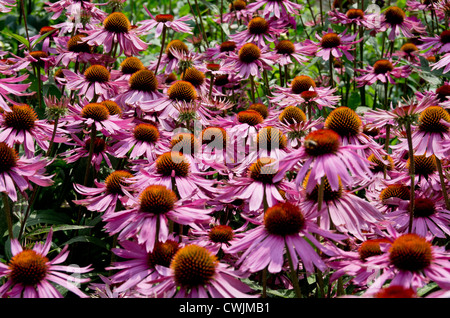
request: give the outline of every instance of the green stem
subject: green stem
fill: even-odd
[[[415,171],[414,152],[413,148],[412,141],[411,127],[409,122],[407,121],[405,125],[406,132],[408,145],[409,159],[410,164],[409,167],[409,172],[411,181],[410,190],[410,195],[409,214],[410,212],[409,227],[408,232],[411,233],[412,231],[412,226],[414,217],[415,201]]]
[[[208,47],[209,47],[209,43],[208,40],[204,26],[202,18],[202,14],[201,13],[198,5],[198,1],[197,0],[193,0],[195,1],[195,5],[197,10],[200,22],[201,28],[202,33],[203,31],[203,37],[205,42],[207,46]]]
[[[294,266],[290,252],[286,242],[285,243],[286,253],[288,260],[290,269],[291,279],[294,289],[295,293],[297,298],[302,298],[301,289],[300,289],[298,277],[296,269]]]
[[[162,34],[161,47],[158,60],[155,71],[155,75],[157,74],[159,67],[163,51],[165,46],[166,32],[166,25],[163,26]]]
[[[330,80],[330,84],[331,88],[334,88],[333,70],[333,61],[331,56],[330,55],[329,62],[329,66]]]
[[[4,192],[2,192],[2,199],[3,199],[5,215],[7,223],[9,237],[12,239],[14,238],[13,231],[12,219],[11,212],[8,195]]]
[[[54,123],[52,135],[49,145],[46,155],[47,157],[51,155],[52,153],[53,146],[54,144],[54,140],[56,136],[56,133],[59,120],[59,117],[57,117],[54,121]]]
[[[444,198],[447,210],[450,210],[450,203],[445,181],[441,160],[437,157],[435,157],[437,168],[437,169],[439,173],[440,181]]]
[[[254,79],[253,75],[250,75],[251,89],[251,97],[254,104],[256,102],[255,95],[255,86]]]

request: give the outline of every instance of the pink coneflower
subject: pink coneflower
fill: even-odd
[[[0,72],[1,74],[9,76],[17,74],[17,73],[26,68],[27,68],[30,63],[30,61],[24,57],[20,57],[10,52],[2,52],[1,56],[2,58],[0,61]],[[10,55],[9,57],[5,57],[6,55]]]
[[[434,70],[444,68],[442,71],[443,74],[447,73],[450,69],[450,53],[446,53],[442,56],[441,56],[437,62],[433,63],[430,64],[432,72]]]
[[[103,20],[107,15],[107,13],[101,10],[96,7],[98,5],[105,5],[92,3],[88,0],[60,0],[55,2],[45,2],[46,6],[44,7],[45,11],[54,13],[50,18],[54,20],[59,18],[63,12],[67,17],[73,16],[78,17],[84,11],[89,12],[91,16],[95,17],[97,19]]]
[[[339,10],[335,9],[328,12],[330,22],[337,24],[354,25],[359,27],[363,27],[367,29],[375,29],[378,24],[380,19],[380,15],[375,13],[369,13],[360,9],[351,8],[345,13],[339,11]]]
[[[128,83],[128,88],[119,94],[114,97],[115,102],[117,102],[125,111],[131,109],[140,109],[140,104],[146,102],[151,101],[162,98],[164,95],[157,90],[160,88],[160,82],[155,75],[153,71],[144,68],[136,71],[129,76]]]
[[[319,199],[319,185],[316,185],[313,191],[302,193],[305,198],[299,205],[305,213],[313,213],[318,210],[320,221],[319,223],[321,228],[329,230],[335,227],[339,232],[354,236],[356,239],[364,240],[366,236],[372,234],[376,229],[376,225],[383,220],[383,216],[371,203],[344,189],[340,182],[338,190],[331,190],[330,184],[326,176],[323,181],[324,183],[323,197]],[[307,185],[309,176],[308,175],[303,183]],[[322,203],[318,203],[320,199]]]
[[[240,32],[233,34],[229,36],[230,40],[236,42],[238,46],[242,46],[246,43],[251,43],[256,44],[259,48],[264,47],[271,43],[275,41],[278,36],[285,31],[284,27],[286,26],[284,22],[278,19],[273,18],[267,19],[258,16],[251,19],[248,24],[246,29]]]
[[[229,57],[230,63],[234,66],[236,71],[242,79],[247,79],[251,76],[258,78],[261,78],[261,70],[271,70],[273,65],[278,57],[278,54],[269,51],[267,47],[263,47],[261,48],[256,45],[252,43],[246,43],[239,48],[238,55],[232,52]]]
[[[223,41],[225,42],[215,44],[215,45],[210,47],[205,50],[204,55],[205,58],[210,61],[214,61],[218,59],[224,60],[225,61],[230,54],[230,52],[234,52],[237,53],[237,46],[236,42],[232,41]]]
[[[115,286],[113,290],[116,293],[124,293],[131,294],[136,293],[138,285],[144,285],[146,281],[151,281],[159,278],[159,274],[155,268],[155,266],[169,267],[173,258],[176,253],[184,244],[178,242],[178,238],[171,236],[164,242],[156,242],[153,250],[150,253],[143,244],[139,244],[135,241],[131,240],[120,241],[121,248],[113,248],[112,252],[123,260],[115,262],[106,269],[112,271],[118,271],[109,277],[111,281]]]
[[[219,18],[214,21],[217,23],[226,23],[233,24],[234,22],[243,23],[248,23],[252,18],[253,14],[247,10],[247,0],[233,0],[229,5],[229,10],[221,15],[215,15]]]
[[[293,42],[289,40],[285,39],[286,40],[282,40],[276,41],[275,48],[276,53],[279,55],[279,59],[276,62],[282,66],[293,64],[296,60],[296,62],[301,64],[306,62],[316,53],[317,49],[314,45],[297,42]]]
[[[103,218],[106,223],[105,230],[112,235],[116,234],[120,241],[136,237],[138,244],[144,244],[147,251],[153,251],[157,241],[164,242],[168,239],[169,233],[169,222],[172,221],[181,225],[188,225],[192,223],[203,222],[208,222],[212,219],[209,214],[213,211],[204,207],[206,200],[196,200],[189,197],[183,198],[178,198],[175,192],[163,185],[154,184],[148,186],[138,194],[138,198],[129,198],[135,201],[128,209],[108,214],[104,214]]]
[[[111,78],[113,81],[124,82],[124,81],[128,82],[131,76],[137,72],[138,71],[146,69],[146,68],[140,58],[133,56],[126,57],[126,58],[120,62],[119,69],[115,69],[111,70]]]
[[[442,196],[437,193],[430,195],[425,195],[416,191],[414,207],[414,211],[411,232],[426,238],[430,234],[434,237],[445,238],[450,232],[450,211],[445,208],[445,203],[442,199]],[[386,217],[394,221],[394,226],[399,233],[407,233],[410,220],[410,215],[409,200],[405,200],[400,202],[397,209],[387,214]]]
[[[294,77],[287,87],[282,87],[275,85],[273,96],[268,98],[273,102],[283,108],[290,106],[299,106],[310,115],[309,109],[311,109],[311,113],[317,111],[316,106],[319,110],[325,107],[334,108],[336,104],[340,101],[341,96],[333,94],[337,91],[337,88],[325,87],[317,86],[316,81],[308,75],[299,75]]]
[[[44,187],[49,186],[54,182],[50,179],[54,176],[45,176],[45,168],[49,163],[46,159],[41,159],[41,155],[30,157],[32,158],[19,157],[19,154],[14,149],[3,142],[0,143],[0,192],[5,192],[13,201],[17,201],[17,195],[16,186],[21,193],[25,195],[25,190],[32,189],[31,182]]]
[[[245,236],[245,232],[247,231],[249,222],[247,221],[235,229],[228,224],[223,224],[217,220],[206,226],[202,224],[194,224],[188,234],[187,239],[190,244],[195,244],[206,248],[216,255],[221,256],[224,254],[229,254],[228,250],[230,246]]]
[[[35,144],[36,142],[42,150],[48,150],[50,140],[54,130],[56,128],[54,140],[56,142],[62,142],[66,140],[63,135],[65,131],[58,126],[55,128],[53,124],[48,123],[47,120],[39,120],[35,111],[28,104],[24,104],[20,105],[13,105],[10,112],[3,112],[0,116],[0,142],[4,142],[12,147],[16,144],[22,144],[24,149],[25,155],[29,158],[34,157],[36,149]]]
[[[390,6],[385,10],[381,16],[380,27],[380,31],[387,31],[390,27],[391,31],[389,33],[388,40],[393,41],[401,34],[407,38],[414,38],[414,32],[419,33],[425,33],[425,28],[422,24],[419,19],[412,17],[408,17],[402,9],[396,6]]]
[[[19,104],[7,96],[11,94],[17,96],[29,96],[35,93],[34,92],[28,93],[23,92],[28,89],[32,82],[25,84],[16,84],[28,78],[28,74],[25,74],[17,77],[8,77],[0,79],[0,106],[3,110],[8,111],[12,111],[7,103],[8,102],[15,104]]]
[[[112,147],[116,157],[121,158],[129,158],[133,159],[143,156],[150,162],[155,161],[158,156],[170,150],[170,136],[168,132],[158,125],[150,122],[137,122],[131,132],[117,142]]]
[[[253,296],[250,288],[240,280],[249,276],[244,273],[235,270],[227,264],[221,262],[206,248],[193,244],[189,244],[179,249],[174,256],[169,268],[161,266],[155,267],[161,277],[152,281],[148,281],[145,286],[140,286],[138,291],[144,295],[161,298],[255,298],[260,296]]]
[[[159,14],[154,17],[144,4],[144,9],[151,18],[146,20],[139,21],[137,24],[138,26],[135,30],[137,34],[148,34],[151,30],[155,29],[155,37],[158,38],[162,33],[164,28],[171,29],[176,32],[181,33],[192,34],[192,28],[185,22],[193,19],[193,16],[188,15],[175,19],[173,15],[169,14]]]
[[[94,180],[95,187],[88,187],[78,184],[74,184],[75,191],[88,198],[73,200],[74,203],[80,205],[85,206],[88,210],[92,211],[108,213],[113,213],[116,209],[117,206],[127,206],[126,205],[130,196],[125,194],[131,184],[130,178],[134,176],[129,172],[125,170],[115,170],[106,177],[103,183]]]
[[[296,166],[300,161],[304,161],[299,171],[295,180],[298,187],[300,186],[309,171],[311,171],[306,186],[306,192],[311,193],[317,184],[321,184],[321,179],[326,176],[332,191],[338,191],[340,186],[341,181],[345,188],[354,186],[354,178],[365,180],[371,177],[370,162],[365,158],[358,155],[355,150],[366,146],[346,145],[342,145],[340,135],[331,129],[320,129],[311,132],[305,138],[302,147],[290,153],[284,158],[280,160],[280,171],[275,178],[275,181],[283,179],[286,172]]]
[[[67,145],[74,146],[72,148],[60,154],[60,155],[67,163],[71,163],[75,162],[84,157],[89,157],[91,142],[91,138],[87,137],[82,140],[75,134],[72,134],[71,137],[73,142],[66,142]],[[103,159],[109,168],[113,168],[112,167],[111,161],[109,156],[115,156],[111,149],[110,141],[106,141],[100,137],[95,137],[94,142],[91,165],[94,166],[95,170],[99,172]]]
[[[375,62],[372,66],[368,65],[365,69],[358,69],[356,70],[362,74],[356,78],[359,87],[367,85],[371,85],[379,81],[383,83],[388,83],[395,84],[395,78],[406,78],[411,74],[412,70],[409,65],[397,66],[400,61],[393,62],[387,59],[380,59]]]
[[[116,292],[115,289],[116,285],[112,283],[110,279],[100,274],[98,276],[102,281],[97,283],[91,283],[88,288],[94,291],[90,294],[91,298],[143,298],[143,296],[133,290],[129,290],[122,292]]]
[[[67,123],[65,127],[70,133],[80,133],[84,128],[89,127],[94,128],[96,132],[100,132],[107,136],[118,135],[128,130],[131,124],[131,119],[124,119],[119,116],[119,114],[111,114],[104,101],[99,103],[88,103],[83,106],[76,104],[69,106],[70,114],[69,112],[68,117],[71,121]]]
[[[245,237],[241,238],[228,249],[228,252],[240,256],[236,264],[241,271],[257,272],[267,268],[270,273],[277,273],[281,271],[285,262],[284,257],[286,253],[290,254],[294,268],[296,268],[300,261],[303,265],[307,273],[313,273],[316,267],[323,271],[328,268],[325,263],[314,249],[313,246],[327,255],[331,250],[325,247],[318,241],[315,235],[319,235],[326,240],[330,239],[334,241],[345,239],[345,236],[320,229],[313,220],[314,216],[304,214],[297,205],[289,203],[279,203],[266,210],[259,220],[252,220],[257,227],[245,232]]]
[[[10,7],[15,7],[16,5],[16,1],[14,0],[1,0],[0,3],[0,12],[4,13],[9,12],[13,9]]]
[[[88,297],[74,284],[79,284],[89,282],[90,278],[81,278],[69,274],[83,274],[93,270],[89,267],[64,266],[60,264],[66,260],[69,254],[67,244],[53,260],[49,260],[47,256],[50,251],[52,240],[53,230],[50,230],[44,244],[40,243],[36,243],[32,249],[24,249],[16,238],[11,240],[11,247],[12,257],[7,264],[0,263],[0,276],[8,278],[6,283],[0,287],[0,295],[5,298],[64,298],[53,284],[63,287],[78,296],[84,298]]]
[[[153,162],[138,166],[139,170],[135,179],[137,187],[142,188],[154,184],[158,184],[163,185],[172,190],[177,191],[181,198],[202,199],[208,200],[217,191],[214,187],[214,180],[205,178],[205,173],[198,168],[197,160],[193,156],[177,151],[172,150],[162,154]],[[183,148],[183,150],[188,150],[195,146],[188,137],[181,140],[182,144],[188,142],[188,146]]]
[[[355,49],[351,47],[355,44],[359,42],[363,39],[361,39],[354,41],[358,33],[352,34],[347,34],[347,30],[345,30],[339,34],[335,33],[332,29],[328,29],[328,31],[324,31],[321,37],[319,34],[315,34],[316,38],[320,41],[318,43],[312,42],[316,45],[317,49],[316,56],[321,57],[324,61],[328,61],[331,57],[340,58],[344,55],[346,56],[348,60],[353,61],[354,57],[350,52]]]
[[[430,49],[438,54],[449,53],[450,51],[450,30],[444,30],[438,35],[433,36],[435,37],[420,37],[420,42],[421,42],[418,46],[419,49],[424,51]]]
[[[436,246],[432,245],[430,237],[423,237],[414,233],[400,234],[395,232],[395,230],[390,230],[393,242],[390,244],[380,244],[382,254],[367,259],[367,266],[372,266],[378,268],[383,271],[380,276],[369,286],[368,291],[381,288],[389,280],[389,286],[397,286],[410,287],[416,290],[426,284],[431,280],[443,289],[450,289],[450,278],[449,255],[444,246]]]
[[[103,45],[103,52],[115,54],[119,57],[122,53],[126,56],[135,56],[140,54],[140,52],[144,51],[148,48],[148,44],[143,41],[137,36],[135,30],[131,29],[131,24],[127,17],[122,12],[113,12],[106,17],[103,21],[103,27],[96,30],[86,30],[88,36],[82,39],[88,44],[94,46],[98,46]],[[112,52],[114,46],[118,48],[117,52]]]
[[[259,10],[263,7],[265,8],[262,11],[263,16],[268,17],[272,15],[279,19],[282,18],[288,17],[291,15],[300,15],[299,9],[300,11],[303,7],[301,4],[295,3],[288,0],[283,0],[279,1],[275,0],[258,0],[248,4],[246,8],[249,12],[253,13],[260,12]]]
[[[274,182],[273,178],[279,172],[276,166],[277,160],[272,158],[260,158],[254,161],[251,165],[246,165],[247,169],[243,170],[242,175],[235,176],[228,181],[219,189],[221,192],[215,199],[221,202],[229,203],[237,199],[243,200],[248,208],[247,210],[252,214],[259,214],[266,207],[271,207],[275,204],[286,201],[282,194],[289,190],[294,190],[292,184],[284,180]]]
[[[106,100],[111,98],[118,93],[118,85],[110,80],[111,74],[105,66],[97,64],[95,64],[88,67],[83,74],[76,73],[67,69],[63,69],[62,71],[64,75],[64,81],[60,81],[70,90],[77,91],[78,95],[85,98],[90,101],[97,101]]]

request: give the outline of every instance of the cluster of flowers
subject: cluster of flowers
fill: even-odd
[[[88,1],[60,0],[43,6],[55,20],[64,15],[68,21],[43,28],[39,34],[30,37],[21,57],[1,51],[0,70],[0,188],[9,225],[14,222],[8,203],[23,197],[32,203],[38,188],[55,185],[45,169],[57,158],[70,163],[87,161],[84,184],[72,184],[78,210],[77,224],[83,224],[93,214],[101,214],[104,232],[118,240],[111,252],[118,258],[108,269],[110,276],[99,275],[86,292],[74,285],[90,281],[80,277],[95,268],[62,266],[68,255],[67,245],[54,260],[47,259],[54,231],[50,232],[45,243],[24,249],[10,226],[12,260],[0,265],[0,274],[4,279],[0,291],[1,297],[61,297],[55,283],[82,297],[261,297],[261,292],[251,289],[248,281],[263,281],[263,290],[292,289],[298,298],[311,293],[298,284],[313,275],[323,297],[349,296],[343,289],[353,285],[353,297],[418,297],[421,287],[436,284],[429,297],[450,297],[450,255],[445,247],[450,231],[448,159],[450,152],[450,83],[417,91],[411,99],[388,103],[390,92],[413,75],[426,63],[435,71],[448,66],[450,34],[448,20],[450,5],[445,1],[408,1],[407,12],[395,5],[370,11],[349,2],[336,1],[328,13],[312,14],[313,20],[304,24],[300,16],[316,8],[284,0],[232,1],[228,11],[215,16],[218,25],[237,26],[231,34],[221,33],[222,40],[210,40],[199,16],[189,15],[177,18],[170,14],[154,15],[144,6],[148,19],[132,24],[119,7],[124,1],[95,4]],[[381,84],[385,94],[374,95],[373,107],[360,109],[343,103],[344,92],[356,91],[365,107],[369,89]],[[30,83],[23,83],[33,71],[39,84],[50,82],[58,87],[62,96],[41,96],[43,91],[29,92]],[[383,37],[382,56],[371,64],[363,59],[364,45]],[[430,36],[430,28],[416,17],[418,12],[444,26],[442,33]],[[148,60],[149,38],[161,39],[160,53]],[[305,34],[302,42],[288,38],[300,19]],[[186,44],[176,35],[193,34],[196,27],[202,34]],[[326,68],[318,77],[309,72],[312,63]],[[0,10],[7,13],[15,2],[0,0]],[[306,31],[322,26],[322,32],[310,37]],[[322,285],[325,275],[329,276],[329,287]],[[32,100],[36,105],[23,104],[23,99]],[[302,74],[289,74],[303,66]],[[19,220],[25,225],[29,213]]]

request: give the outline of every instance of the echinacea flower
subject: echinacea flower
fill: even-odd
[[[442,54],[449,53],[450,51],[450,30],[445,30],[438,34],[437,34],[433,37],[426,37],[424,36],[420,37],[421,44],[418,44],[418,48],[423,51],[430,49],[438,54]]]
[[[443,289],[450,289],[450,256],[443,246],[436,246],[431,243],[431,237],[423,237],[415,233],[400,234],[394,230],[390,230],[392,237],[392,244],[380,244],[380,248],[383,253],[372,257],[367,260],[367,266],[373,266],[383,271],[369,287],[368,291],[381,288],[389,281],[389,286],[397,286],[410,287],[416,290],[430,281],[434,281],[437,285]]]
[[[96,30],[87,30],[88,36],[82,39],[88,44],[92,46],[98,46],[103,45],[103,51],[106,53],[111,53],[114,45],[118,45],[118,49],[116,53],[119,57],[122,53],[126,56],[135,56],[146,50],[148,46],[148,44],[141,40],[137,35],[135,31],[131,29],[131,24],[127,17],[122,12],[113,12],[106,17],[103,21],[103,27]]]
[[[354,25],[359,27],[363,27],[366,29],[375,29],[380,21],[380,17],[379,14],[365,11],[355,8],[350,8],[344,13],[336,9],[332,10],[328,12],[330,22],[337,24]]]
[[[313,45],[297,42],[293,42],[289,40],[285,39],[283,40],[276,41],[275,49],[277,54],[279,55],[278,64],[282,66],[293,64],[295,60],[299,64],[306,63],[316,52],[317,48]]]
[[[138,290],[141,294],[154,297],[163,298],[170,298],[174,297],[187,298],[255,298],[259,295],[252,295],[252,290],[245,284],[240,279],[248,277],[247,275],[234,269],[228,265],[219,261],[216,256],[205,248],[194,244],[189,244],[179,249],[174,256],[169,268],[158,266],[155,267],[161,276],[157,279],[147,282],[146,286],[142,286]]]
[[[252,43],[256,45],[261,48],[266,46],[275,41],[280,34],[284,32],[285,23],[279,20],[274,18],[266,19],[260,16],[256,16],[250,20],[247,26],[247,29],[229,36],[230,40],[235,42],[238,46],[242,46],[246,43]]]
[[[246,7],[247,10],[252,13],[259,12],[260,9],[263,8],[261,11],[263,16],[268,17],[272,15],[279,19],[283,19],[284,18],[291,15],[300,15],[299,9],[300,11],[303,7],[301,4],[289,1],[290,0],[283,0],[279,1],[275,0],[258,0],[248,4]]]
[[[169,138],[170,139],[168,132],[154,123],[143,121],[145,122],[137,122],[131,132],[126,135],[113,145],[112,150],[118,158],[129,158],[133,159],[143,156],[150,162],[155,161],[158,156],[170,150]]]
[[[129,171],[123,170],[115,170],[106,177],[103,183],[94,180],[95,187],[88,187],[78,184],[74,184],[74,188],[76,192],[88,197],[83,199],[73,200],[74,203],[85,207],[89,210],[98,212],[111,213],[115,211],[117,206],[125,206],[130,196],[124,193],[131,184],[130,180],[133,176]]]
[[[129,208],[114,213],[104,214],[103,218],[106,223],[105,230],[112,235],[117,234],[120,241],[136,237],[138,244],[144,244],[147,251],[153,252],[156,242],[164,242],[168,239],[169,233],[169,220],[178,224],[185,225],[198,222],[209,222],[211,218],[210,214],[212,210],[205,208],[205,200],[200,199],[194,200],[188,197],[182,198],[178,198],[175,192],[163,185],[154,184],[148,186],[137,195],[139,197],[129,199],[134,199],[134,203],[130,202]]]
[[[169,28],[176,32],[183,33],[192,34],[192,28],[185,22],[193,19],[193,16],[188,15],[175,19],[173,15],[169,14],[159,14],[154,17],[144,4],[144,9],[151,18],[151,19],[144,20],[137,22],[138,26],[135,30],[137,34],[148,34],[151,30],[155,29],[155,37],[158,38],[162,33],[164,28]]]
[[[53,2],[46,2],[44,7],[45,11],[53,13],[51,19],[57,20],[63,12],[67,17],[74,16],[79,16],[83,10],[89,13],[92,17],[103,20],[108,14],[96,7],[96,6],[101,4],[93,3],[87,0],[61,0]]]
[[[25,74],[17,77],[8,77],[0,79],[0,106],[3,110],[8,111],[12,111],[7,103],[8,102],[15,104],[20,104],[11,99],[8,95],[21,96],[29,96],[34,94],[34,92],[28,93],[24,92],[30,87],[31,83],[22,84],[18,84],[18,82],[21,82],[29,77]]]
[[[73,91],[77,91],[78,95],[85,98],[90,101],[97,101],[106,100],[117,94],[118,90],[118,85],[110,80],[111,74],[105,66],[99,64],[95,64],[88,67],[83,74],[76,73],[67,69],[63,69],[64,78],[61,82],[65,84],[68,89]]]
[[[365,158],[358,155],[355,151],[355,149],[367,147],[366,146],[348,145],[342,145],[340,135],[331,129],[318,129],[308,134],[305,138],[302,147],[292,152],[280,160],[280,171],[274,179],[275,181],[283,179],[286,172],[295,167],[301,161],[303,161],[297,175],[295,181],[298,187],[300,186],[309,171],[311,170],[306,187],[306,192],[311,193],[317,184],[321,184],[321,179],[326,176],[330,185],[332,191],[338,191],[340,186],[340,181],[345,187],[354,185],[354,178],[368,179],[372,174],[369,168],[369,161]]]
[[[90,278],[81,278],[79,276],[92,270],[91,266],[84,267],[59,265],[67,259],[68,255],[68,245],[66,245],[56,257],[51,260],[47,257],[50,251],[52,244],[53,230],[50,230],[44,244],[40,243],[36,243],[31,250],[22,247],[17,239],[11,239],[11,247],[12,257],[7,264],[0,263],[0,276],[7,278],[7,282],[0,287],[0,295],[5,298],[61,298],[63,297],[58,289],[54,284],[68,290],[81,298],[89,297],[75,285],[88,282]]]
[[[356,70],[362,74],[356,78],[357,86],[360,87],[367,85],[371,85],[379,81],[383,83],[388,83],[395,84],[395,78],[406,78],[411,74],[412,70],[409,65],[397,66],[399,61],[392,63],[392,61],[388,59],[380,59],[375,62],[372,66],[368,65],[365,69],[358,69]]]
[[[385,31],[390,28],[392,30],[389,32],[388,39],[393,42],[397,36],[398,37],[401,33],[405,38],[411,38],[415,36],[413,32],[420,33],[425,33],[425,28],[422,24],[419,19],[412,17],[408,17],[402,9],[396,6],[390,6],[383,12],[381,16],[380,27],[380,31]]]
[[[121,248],[113,248],[112,252],[124,261],[116,261],[106,270],[117,271],[112,275],[109,278],[116,287],[112,290],[116,293],[136,293],[139,285],[144,285],[146,281],[151,281],[159,278],[159,274],[155,266],[169,267],[173,258],[176,253],[184,244],[178,242],[178,238],[171,236],[164,242],[156,242],[153,250],[149,252],[143,244],[139,244],[134,240],[126,240],[118,242]]]
[[[31,182],[44,187],[50,186],[53,182],[50,176],[45,176],[45,168],[49,163],[46,159],[41,159],[41,155],[30,157],[32,158],[20,157],[16,150],[3,142],[0,142],[0,192],[5,192],[12,201],[17,201],[17,195],[16,186],[22,194],[25,194],[25,190],[32,189]]]
[[[12,147],[16,144],[20,144],[23,145],[25,155],[29,158],[34,157],[36,149],[35,144],[36,142],[42,150],[47,150],[49,146],[49,142],[53,133],[56,128],[54,141],[59,142],[65,141],[67,139],[63,136],[64,132],[58,124],[56,127],[45,120],[39,120],[37,114],[33,108],[25,103],[21,105],[13,105],[10,112],[4,112],[0,117],[0,142],[4,142]]]
[[[433,195],[427,195],[419,193],[416,193],[415,198],[411,233],[415,233],[423,237],[427,237],[429,234],[439,238],[445,238],[450,232],[449,219],[450,221],[450,211],[446,209],[442,197],[438,192]],[[409,197],[408,200],[401,201],[396,209],[385,216],[394,221],[394,227],[401,233],[407,233],[410,218]]]
[[[339,34],[335,33],[332,29],[328,29],[328,31],[322,33],[322,36],[316,33],[315,35],[319,42],[317,43],[311,42],[316,45],[317,49],[316,56],[320,57],[325,61],[327,61],[333,57],[340,58],[345,55],[349,61],[353,61],[354,57],[350,52],[355,49],[351,47],[355,44],[359,42],[363,39],[355,40],[357,33],[353,34],[348,34],[346,30]]]
[[[301,262],[304,266],[306,273],[313,273],[315,267],[323,271],[328,268],[325,263],[313,247],[326,254],[332,252],[316,239],[315,234],[334,241],[342,240],[345,236],[320,229],[313,220],[313,216],[304,214],[297,205],[289,203],[279,203],[266,210],[264,214],[260,216],[261,220],[253,220],[256,227],[245,232],[245,236],[234,243],[227,251],[240,257],[236,264],[241,271],[257,272],[267,268],[270,273],[277,273],[281,271],[285,262],[284,258],[285,254],[289,253],[295,267]]]
[[[247,79],[251,76],[258,78],[261,78],[261,70],[270,70],[278,57],[278,54],[269,51],[267,47],[259,47],[252,43],[247,43],[242,45],[239,49],[238,54],[231,52],[229,58],[232,65],[235,69],[239,76],[243,79]]]

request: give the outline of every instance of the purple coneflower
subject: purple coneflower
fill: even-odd
[[[17,201],[17,195],[16,186],[21,193],[25,194],[25,190],[32,188],[30,181],[31,182],[44,187],[50,186],[54,181],[51,180],[52,176],[44,176],[45,168],[49,163],[46,159],[41,159],[40,155],[31,157],[31,158],[20,157],[16,150],[3,142],[0,142],[0,192],[3,192],[7,194],[12,201]]]
[[[73,203],[84,206],[91,211],[110,213],[115,212],[118,203],[125,207],[130,196],[124,193],[128,191],[128,188],[131,183],[130,179],[134,176],[129,172],[125,170],[115,170],[107,176],[103,183],[94,180],[95,187],[88,187],[78,184],[74,184],[74,189],[82,195],[87,196],[87,198],[77,200],[73,200]]]
[[[187,298],[254,298],[259,296],[251,294],[252,290],[239,280],[248,276],[219,261],[208,249],[194,244],[189,244],[179,249],[174,256],[169,268],[158,266],[156,268],[161,277],[152,281],[148,281],[146,286],[139,287],[139,292],[145,295],[161,298],[170,298],[174,297]]]
[[[84,11],[89,12],[91,16],[96,18],[102,20],[107,16],[107,13],[95,7],[102,4],[91,3],[91,0],[61,0],[54,2],[45,2],[46,6],[44,7],[45,11],[54,13],[51,18],[54,20],[59,18],[63,12],[67,17],[74,16],[78,16]]]
[[[180,33],[192,34],[192,28],[185,22],[193,19],[193,16],[188,15],[175,19],[173,15],[169,14],[159,14],[154,17],[144,4],[144,9],[151,18],[152,19],[143,20],[137,23],[139,25],[135,30],[137,34],[147,34],[155,28],[155,37],[158,38],[162,33],[164,28],[172,29],[174,31]]]
[[[320,57],[325,61],[329,61],[332,57],[341,58],[344,54],[348,60],[353,61],[354,57],[349,51],[353,50],[352,45],[362,40],[362,39],[354,41],[358,33],[352,34],[347,34],[347,30],[345,30],[339,34],[335,33],[332,29],[328,29],[328,31],[324,31],[321,37],[319,34],[315,34],[316,38],[320,41],[317,43],[311,42],[316,45],[317,49],[316,56]]]
[[[271,43],[275,41],[278,36],[285,31],[285,23],[275,18],[266,19],[262,17],[256,16],[250,20],[247,26],[247,29],[229,36],[230,40],[236,42],[238,46],[242,46],[246,43],[251,43],[255,44],[259,47],[264,47]]]
[[[260,8],[264,7],[262,14],[267,17],[274,15],[277,19],[288,17],[291,15],[300,15],[299,9],[300,11],[303,7],[301,4],[292,2],[288,0],[280,0],[282,1],[274,0],[258,0],[248,4],[246,8],[249,12],[254,13],[261,9]]]
[[[371,85],[379,81],[383,83],[388,83],[395,84],[395,78],[406,78],[411,74],[412,70],[409,65],[397,66],[399,60],[393,63],[387,59],[380,59],[375,62],[372,66],[368,65],[365,69],[358,69],[356,70],[362,74],[356,78],[359,87],[367,85]]]
[[[122,53],[126,56],[134,56],[139,55],[139,53],[146,50],[149,45],[139,38],[131,27],[130,21],[128,19],[122,12],[113,12],[106,17],[103,21],[103,27],[96,30],[85,30],[89,34],[82,40],[92,46],[98,46],[103,45],[103,49],[105,53],[115,54],[119,57]]]
[[[105,215],[102,216],[106,223],[105,227],[106,231],[112,235],[117,234],[118,240],[121,241],[136,237],[138,244],[144,244],[147,251],[153,251],[157,241],[164,242],[168,239],[169,233],[169,222],[172,221],[181,225],[187,225],[198,222],[209,222],[211,218],[209,214],[213,211],[205,208],[205,200],[193,200],[189,197],[179,199],[174,191],[162,185],[155,184],[148,186],[138,194],[138,198],[132,198],[135,202],[128,209]]]
[[[354,25],[359,27],[363,27],[367,29],[375,29],[379,22],[380,18],[379,14],[373,13],[369,13],[360,9],[352,8],[343,13],[336,9],[332,10],[328,12],[330,22],[337,24]]]
[[[78,296],[84,298],[88,297],[74,284],[79,284],[89,282],[90,278],[81,278],[71,274],[83,274],[93,270],[89,267],[64,266],[60,264],[66,260],[69,254],[67,244],[53,260],[49,260],[47,256],[50,251],[52,240],[53,230],[50,230],[44,244],[40,243],[35,244],[32,249],[26,249],[22,247],[17,239],[11,239],[11,247],[12,257],[7,264],[0,263],[0,276],[7,278],[7,282],[0,287],[0,294],[2,297],[21,298],[63,298],[60,292],[53,284],[63,287]]]
[[[424,51],[430,49],[434,52],[441,54],[449,53],[450,51],[450,30],[445,30],[440,33],[441,34],[436,35],[433,37],[420,37],[420,42],[421,42],[418,46],[419,49]]]
[[[408,17],[402,9],[396,6],[390,6],[385,10],[381,16],[380,27],[380,31],[385,31],[390,28],[391,28],[388,38],[390,41],[394,41],[396,37],[397,37],[401,34],[407,38],[414,38],[414,32],[419,33],[425,33],[425,27],[421,23],[419,19],[412,17]]]
[[[34,92],[30,93],[23,92],[31,85],[31,82],[26,84],[16,84],[28,78],[28,74],[25,74],[17,77],[8,77],[0,79],[0,107],[5,111],[12,111],[7,103],[8,102],[15,104],[19,104],[7,96],[11,94],[17,96],[28,96],[34,94]]]

